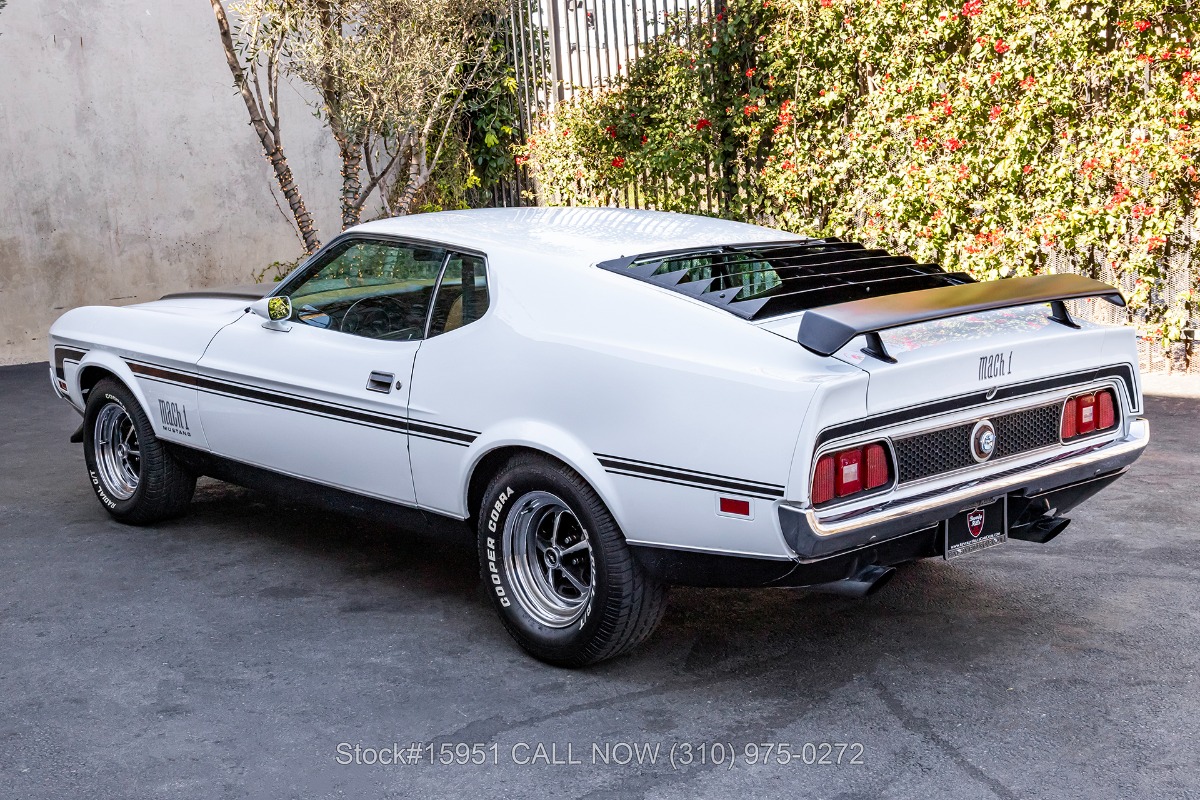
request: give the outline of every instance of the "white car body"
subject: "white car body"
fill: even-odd
[[[431,339],[387,342],[301,324],[274,330],[248,310],[243,295],[179,296],[133,306],[78,308],[63,315],[51,328],[51,377],[57,393],[82,412],[95,380],[109,374],[129,387],[151,419],[157,437],[189,451],[456,520],[471,520],[478,512],[479,484],[490,457],[511,447],[540,451],[571,468],[595,489],[646,566],[672,583],[807,585],[854,578],[864,565],[907,561],[909,551],[890,556],[883,545],[924,529],[932,542],[944,520],[998,496],[1058,498],[1039,512],[1051,519],[1127,468],[1147,442],[1133,330],[1081,322],[1073,328],[1048,318],[1044,304],[968,313],[881,332],[894,364],[866,355],[860,335],[827,357],[797,343],[805,310],[752,322],[683,292],[596,265],[636,254],[802,238],[737,222],[648,211],[538,208],[443,212],[367,223],[338,237],[398,237],[485,256],[491,307],[479,320]],[[952,469],[822,509],[812,503],[813,468],[818,454],[869,438],[894,444],[906,437],[1061,402],[1070,395],[1107,388],[1118,398],[1118,425],[1075,444],[1056,442],[1004,458]],[[387,373],[398,383],[385,393],[364,388],[371,372]],[[926,542],[916,555],[936,555]],[[739,501],[722,512],[722,498]]]

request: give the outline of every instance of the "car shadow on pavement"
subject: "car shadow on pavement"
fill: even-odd
[[[1023,647],[1023,633],[1044,614],[1044,609],[1021,600],[1021,588],[987,577],[987,568],[961,569],[937,560],[905,565],[888,587],[870,599],[849,598],[800,589],[703,589],[674,586],[668,611],[655,635],[634,653],[588,670],[593,674],[619,676],[631,669],[654,676],[709,676],[765,669],[772,664],[833,676],[863,673],[877,659],[891,654],[950,667],[963,661],[986,660],[996,647]],[[291,561],[284,573],[265,575],[256,596],[267,600],[314,599],[343,614],[410,612],[436,604],[477,619],[462,630],[439,627],[428,646],[443,646],[464,654],[495,647],[530,662],[505,636],[481,583],[472,535],[465,527],[460,536],[404,528],[379,521],[282,501],[271,495],[204,478],[185,524],[167,524],[187,536],[228,538],[270,547],[273,562]],[[999,621],[1003,627],[979,634],[981,623]]]

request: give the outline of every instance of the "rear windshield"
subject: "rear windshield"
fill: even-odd
[[[663,261],[653,274],[660,275],[680,270],[686,270],[686,282],[714,279],[709,291],[720,291],[737,288],[742,290],[740,300],[760,295],[780,285],[783,281],[770,263],[750,253],[725,253],[714,251],[710,253],[698,254],[677,260]]]

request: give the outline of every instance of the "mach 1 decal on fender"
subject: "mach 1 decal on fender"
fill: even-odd
[[[531,654],[552,663],[579,667],[624,653],[650,634],[665,609],[668,585],[807,587],[866,597],[884,586],[898,564],[922,558],[966,556],[1014,540],[1044,544],[1067,527],[1066,513],[1122,474],[1147,445],[1133,331],[1071,318],[1065,301],[1092,297],[1123,305],[1115,288],[1083,276],[1060,274],[986,282],[854,242],[804,236],[723,220],[633,209],[536,209],[453,211],[372,222],[346,231],[276,284],[181,292],[139,306],[74,308],[50,332],[50,375],[55,391],[79,410],[89,480],[103,508],[117,519],[142,524],[187,512],[197,476],[207,475],[443,531],[467,526],[476,537],[481,575],[506,630]]]

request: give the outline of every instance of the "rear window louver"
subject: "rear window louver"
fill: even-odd
[[[898,293],[975,282],[967,273],[949,273],[936,264],[919,264],[913,258],[831,238],[728,245],[650,253],[600,262],[597,267],[679,292],[727,310],[747,320],[758,320],[833,304]]]

